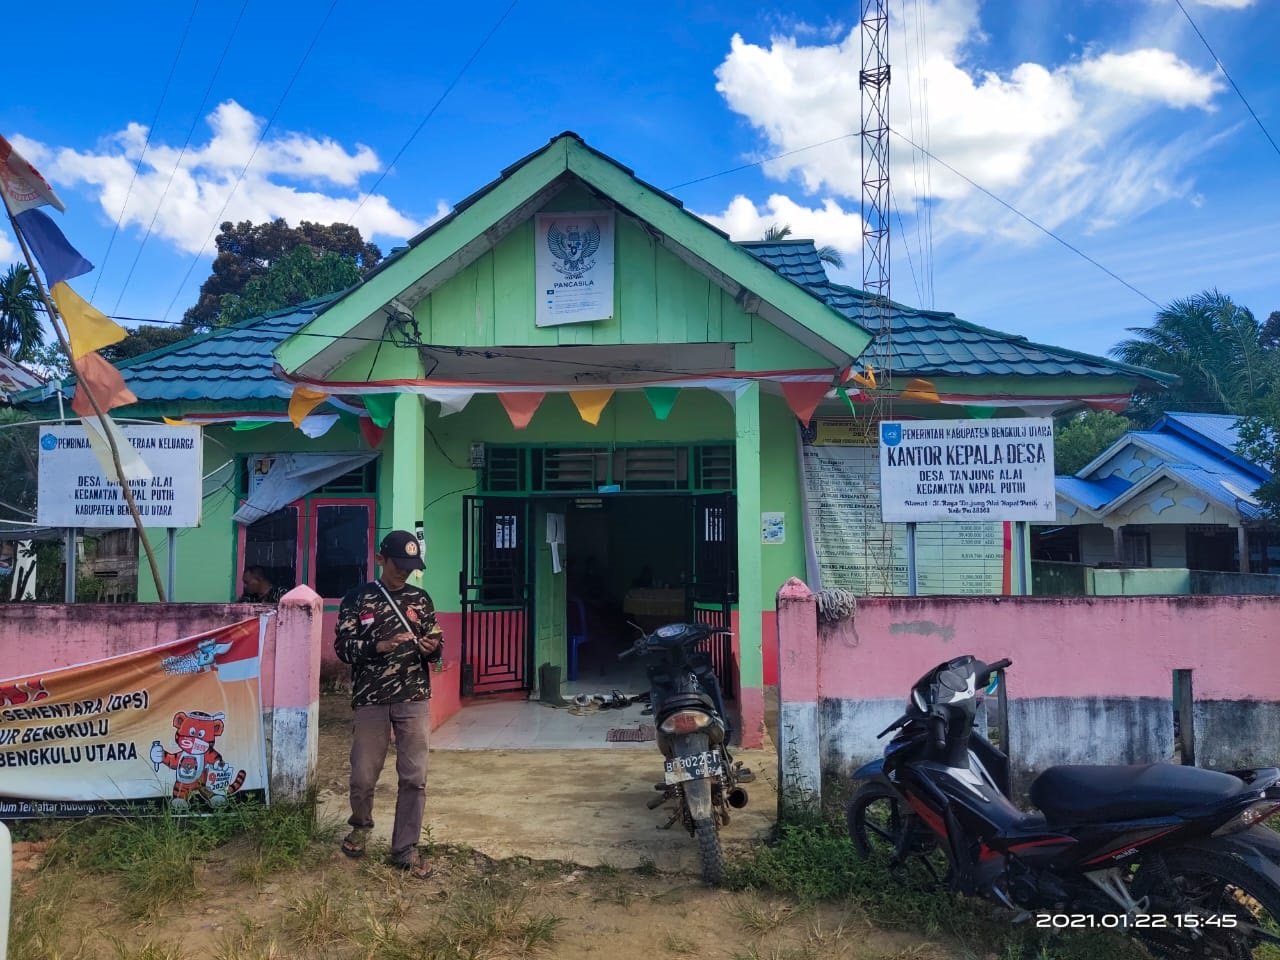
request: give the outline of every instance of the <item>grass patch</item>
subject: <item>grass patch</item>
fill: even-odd
[[[993,953],[1009,960],[1136,960],[1144,955],[1137,946],[1109,934],[1052,934],[1010,925],[1003,917],[993,918],[991,904],[941,891],[916,889],[882,864],[859,860],[844,830],[816,818],[805,822],[781,825],[774,843],[761,846],[729,866],[729,881],[732,888],[785,894],[806,907],[822,901],[841,901],[850,904],[876,924],[935,936],[946,936],[961,946],[960,956],[986,957]],[[805,957],[813,944],[806,943],[793,948],[770,948],[779,957]],[[768,915],[747,918],[750,922],[768,925]]]
[[[424,944],[426,958],[464,958],[470,960],[531,956],[555,943],[563,918],[549,912],[526,910],[527,892],[492,882],[483,882],[459,893],[444,916],[429,933]]]
[[[307,865],[316,852],[315,844],[330,837],[332,828],[317,821],[314,803],[263,805],[250,802],[229,807],[206,816],[180,817],[169,812],[149,817],[82,820],[65,827],[46,853],[47,865],[69,867],[75,871],[115,875],[120,881],[124,909],[134,916],[153,915],[162,905],[189,894],[198,866],[216,850],[234,843],[244,846],[237,869],[243,879],[259,880],[274,872]]]

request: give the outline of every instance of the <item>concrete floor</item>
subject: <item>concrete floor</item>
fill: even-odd
[[[658,756],[654,741],[609,743],[605,738],[609,728],[636,727],[643,723],[652,723],[652,718],[642,715],[643,704],[633,704],[622,710],[600,710],[582,715],[573,714],[568,707],[553,708],[535,701],[498,701],[468,705],[432,734],[431,748],[438,751],[511,749],[526,750],[601,749],[613,751],[646,748]]]

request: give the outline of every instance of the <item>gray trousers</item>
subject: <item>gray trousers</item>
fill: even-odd
[[[392,859],[406,862],[415,852],[421,836],[425,804],[425,793],[429,740],[429,700],[402,703],[366,705],[355,708],[351,754],[350,803],[352,814],[348,822],[352,827],[366,829],[374,827],[373,812],[374,791],[386,759],[390,734],[394,729],[398,786],[391,846]]]

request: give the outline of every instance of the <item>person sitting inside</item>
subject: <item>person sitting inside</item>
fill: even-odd
[[[242,603],[271,604],[277,604],[286,592],[285,588],[274,585],[268,577],[265,568],[259,565],[253,565],[245,568],[243,575],[243,585],[244,591],[238,601]]]

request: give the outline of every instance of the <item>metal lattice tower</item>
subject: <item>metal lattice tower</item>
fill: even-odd
[[[876,333],[875,348],[869,352],[878,382],[872,393],[868,420],[878,443],[879,421],[892,417],[892,349],[890,207],[890,102],[889,25],[887,0],[861,0],[861,67],[859,75],[861,113],[862,217],[863,222],[862,289],[871,295],[871,327]],[[871,554],[879,574],[879,593],[893,594],[893,534],[890,524],[881,524],[879,538],[866,537],[867,593],[873,593]]]

